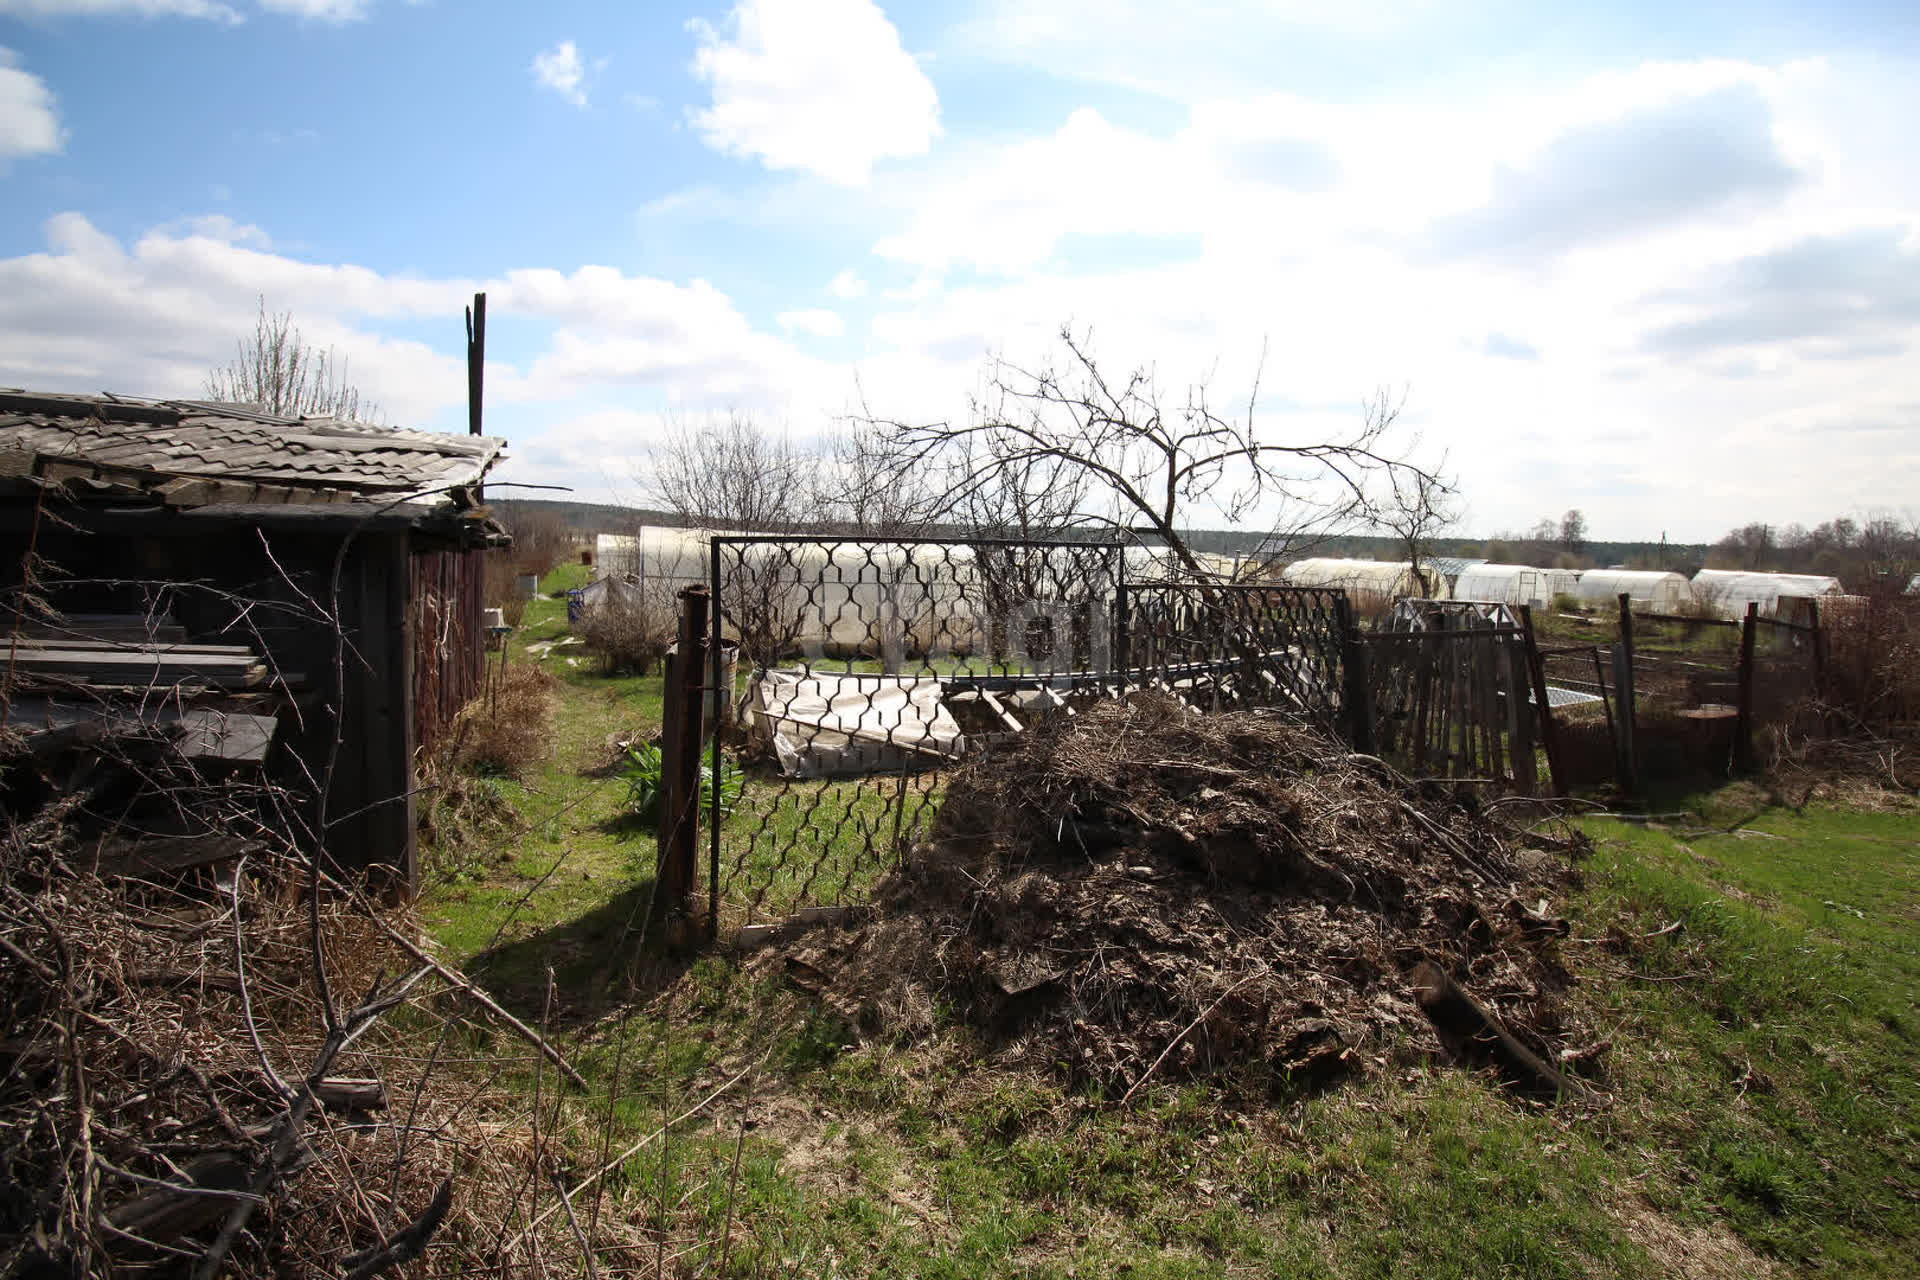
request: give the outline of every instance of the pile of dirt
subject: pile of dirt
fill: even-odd
[[[1566,852],[1500,821],[1468,786],[1416,784],[1312,729],[1255,713],[1203,717],[1168,699],[1141,695],[1028,734],[1006,752],[968,766],[953,778],[933,837],[882,885],[870,918],[787,959],[790,973],[872,1034],[920,1034],[950,1016],[977,1030],[1002,1061],[1051,1067],[1117,1095],[1143,1080],[1233,1071],[1276,1083],[1321,1083],[1373,1060],[1387,1041],[1438,1051],[1442,1038],[1427,1015],[1441,974],[1471,993],[1526,1049],[1550,1061],[1563,1031],[1561,998],[1571,979],[1556,954],[1567,925],[1549,914],[1576,878]]]

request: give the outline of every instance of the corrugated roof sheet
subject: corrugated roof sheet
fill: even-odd
[[[0,471],[59,480],[83,479],[151,491],[182,506],[217,501],[344,501],[371,497],[427,500],[450,489],[478,484],[505,448],[499,438],[408,430],[321,418],[289,418],[265,413],[253,406],[0,390],[0,449],[12,454]]]

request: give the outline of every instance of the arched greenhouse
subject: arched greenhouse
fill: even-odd
[[[1829,576],[1702,569],[1695,575],[1692,585],[1697,601],[1723,617],[1736,618],[1743,616],[1749,603],[1757,604],[1760,617],[1779,617],[1781,597],[1818,597],[1842,594],[1843,588],[1838,579]]]
[[[1691,584],[1679,573],[1640,570],[1594,569],[1581,573],[1575,594],[1583,604],[1608,604],[1624,593],[1629,596],[1634,606],[1655,613],[1677,613],[1694,606],[1695,599]]]

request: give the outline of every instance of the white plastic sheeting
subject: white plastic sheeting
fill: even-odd
[[[1383,562],[1357,559],[1309,558],[1292,562],[1281,569],[1281,580],[1290,586],[1339,588],[1345,590],[1362,612],[1380,609],[1400,598],[1446,599],[1450,597],[1444,577],[1436,570],[1422,566],[1428,580],[1424,588],[1414,577],[1410,562]]]
[[[776,670],[757,681],[748,709],[749,729],[770,741],[783,772],[791,776],[815,777],[869,772],[956,758],[965,747],[964,734],[943,702],[943,684],[937,678]]]
[[[1694,576],[1692,586],[1697,601],[1723,617],[1736,618],[1743,616],[1749,603],[1757,604],[1760,617],[1779,618],[1782,597],[1813,598],[1842,594],[1843,588],[1838,579],[1828,576],[1703,569]]]
[[[1581,573],[1575,594],[1585,604],[1607,604],[1623,593],[1628,594],[1634,606],[1656,613],[1673,613],[1692,606],[1695,600],[1691,585],[1685,577],[1677,573],[1639,570],[1595,569]]]

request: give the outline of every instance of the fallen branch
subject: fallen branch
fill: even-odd
[[[1444,1037],[1450,1037],[1464,1057],[1468,1053],[1489,1059],[1510,1083],[1527,1092],[1549,1098],[1576,1098],[1588,1096],[1586,1087],[1553,1067],[1517,1040],[1496,1017],[1431,961],[1423,961],[1412,971],[1411,980],[1417,1002]]]
[[[341,1261],[350,1268],[345,1280],[368,1280],[386,1270],[420,1258],[451,1208],[451,1178],[443,1179],[428,1206],[415,1221],[397,1231],[380,1245],[372,1249],[351,1255]]]
[[[483,990],[433,957],[382,918],[375,914],[377,921],[393,941],[414,958],[430,968],[445,981],[463,991],[535,1048],[573,1084],[584,1092],[590,1090],[587,1081],[546,1038],[502,1007]]]

